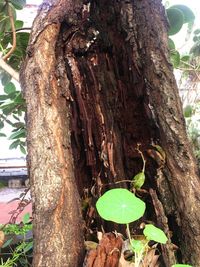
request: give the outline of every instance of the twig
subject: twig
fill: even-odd
[[[0,57],[0,67],[13,77],[18,83],[19,81],[19,73],[16,71],[4,61],[2,57]]]
[[[10,50],[10,51],[2,58],[6,61],[14,51],[16,48],[16,33],[15,29],[14,20],[10,5],[7,2],[8,12],[8,13],[10,21],[12,33],[13,39],[12,46]]]
[[[33,28],[29,27],[22,27],[24,28],[15,29],[15,32],[23,31],[27,31],[28,30],[29,31]],[[12,31],[7,31],[6,34],[8,34],[12,33]]]
[[[143,163],[143,167],[142,171],[144,174],[145,170],[146,160],[145,161],[144,156],[141,150],[140,149],[140,145],[142,144],[138,143],[137,146],[136,150],[137,150],[140,155],[141,155]]]

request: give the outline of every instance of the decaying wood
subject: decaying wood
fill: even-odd
[[[104,234],[99,244],[96,249],[90,250],[86,256],[84,264],[84,267],[118,267],[119,265],[119,261],[121,254],[122,245],[123,241],[121,237],[119,236],[116,237],[113,233],[108,233]]]
[[[172,266],[176,261],[173,249],[173,246],[171,242],[171,238],[170,233],[167,216],[165,214],[163,206],[158,197],[155,190],[151,189],[149,190],[152,200],[154,206],[157,219],[158,228],[159,226],[166,234],[168,238],[168,240],[167,244],[161,246],[163,258],[164,261],[166,266]]]

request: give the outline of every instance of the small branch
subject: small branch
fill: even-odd
[[[15,29],[14,20],[10,5],[9,4],[7,5],[8,9],[8,13],[10,21],[11,27],[13,38],[12,49],[11,47],[10,51],[2,58],[6,61],[14,51],[16,48],[16,33]]]
[[[137,146],[136,150],[137,150],[140,155],[141,155],[143,163],[143,167],[142,171],[144,174],[145,170],[146,160],[145,161],[144,156],[141,150],[140,149],[140,145],[142,145],[138,143]]]
[[[15,32],[24,31],[31,31],[32,28],[30,27],[25,27],[23,28],[15,29]],[[12,31],[7,31],[6,34],[8,34],[12,33]]]
[[[18,83],[19,81],[19,73],[16,71],[3,60],[4,59],[0,57],[0,67],[13,77]]]

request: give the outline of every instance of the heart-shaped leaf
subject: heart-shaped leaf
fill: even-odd
[[[138,220],[139,218],[143,216],[145,209],[146,205],[145,204],[142,200],[138,198],[132,193],[126,189],[116,188],[118,189],[112,189],[103,194],[98,200],[96,204],[96,207],[99,214],[103,219],[121,224],[127,224],[134,221]]]

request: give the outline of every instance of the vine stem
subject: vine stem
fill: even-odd
[[[137,144],[137,148],[136,149],[141,156],[143,163],[143,167],[142,171],[144,174],[145,171],[146,161],[142,152],[140,149],[140,144]]]

